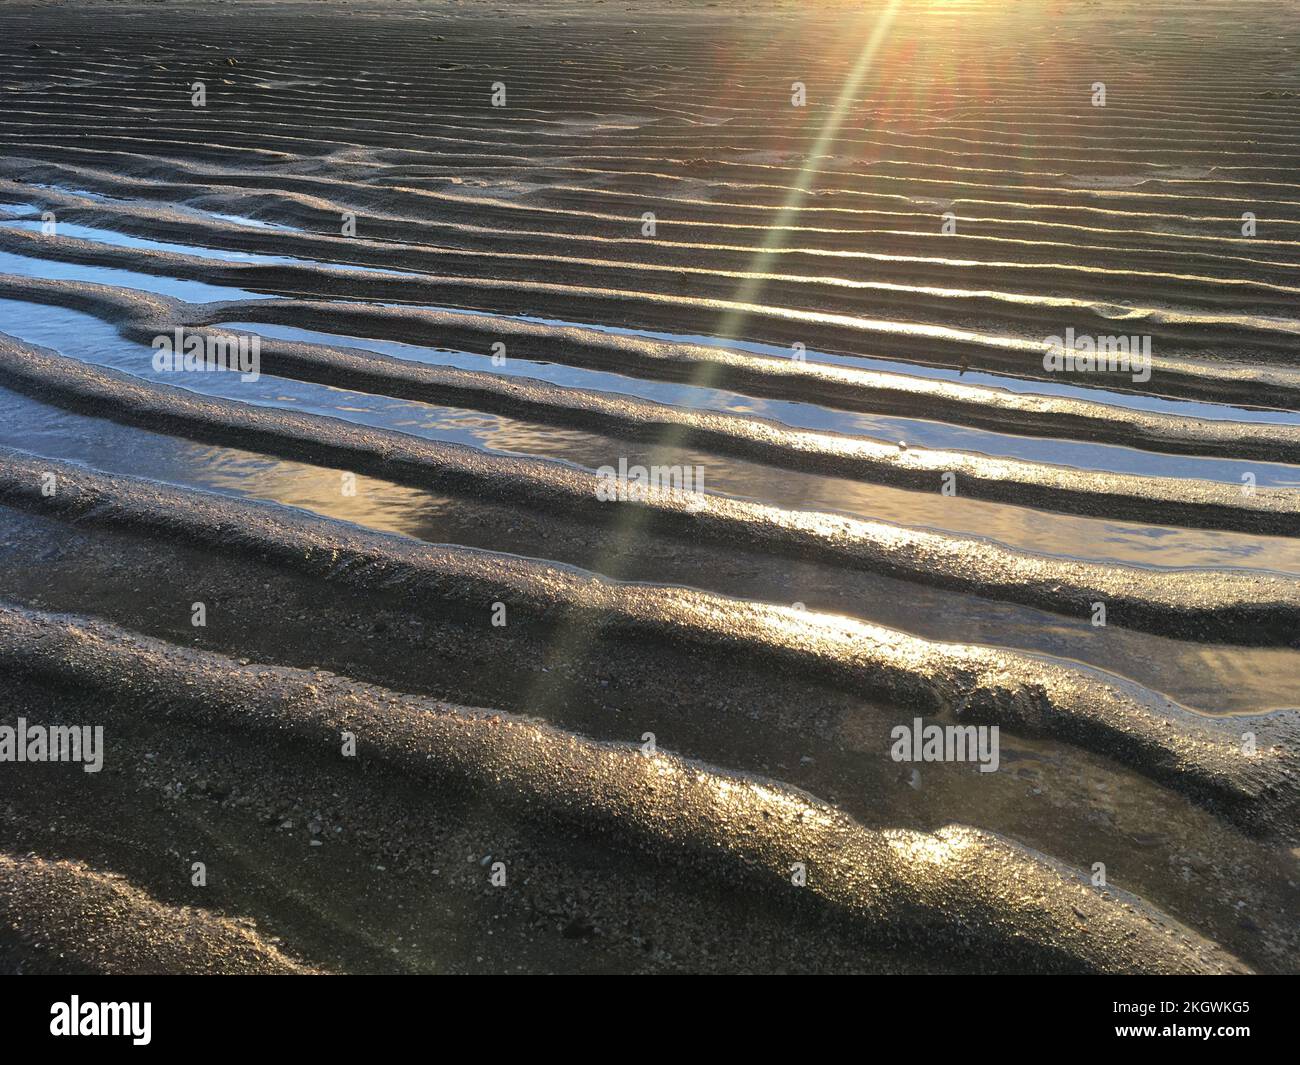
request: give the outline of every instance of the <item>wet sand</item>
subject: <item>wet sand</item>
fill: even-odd
[[[1300,968],[1300,713],[1295,696],[1300,567],[1300,293],[1296,33],[1288,4],[1263,4],[1245,27],[1228,5],[1150,4],[791,5],[123,4],[0,5],[0,670],[12,692],[0,725],[103,725],[105,765],[0,763],[0,967],[13,972],[1293,972]],[[1066,332],[1149,337],[1151,375],[1045,370],[1045,339]],[[893,730],[915,722],[999,729],[999,764],[895,760]],[[151,341],[178,331],[206,342],[259,338],[258,377],[158,369]],[[704,489],[602,499],[602,466],[700,469]]]

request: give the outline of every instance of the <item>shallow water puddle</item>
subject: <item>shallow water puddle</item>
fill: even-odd
[[[25,256],[0,249],[0,272],[42,279],[79,281],[158,294],[192,303],[202,303],[232,300],[252,300],[278,298],[272,295],[231,287],[137,272],[118,268],[69,262]]]
[[[266,221],[243,216],[205,211],[191,206],[186,206],[180,209],[214,219],[246,227],[286,232],[303,233],[307,231],[297,227],[285,224]]]

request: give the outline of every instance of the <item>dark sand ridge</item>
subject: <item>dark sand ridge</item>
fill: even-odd
[[[96,871],[77,861],[52,861],[0,852],[0,959],[7,957],[25,973],[97,973],[121,975],[249,974],[276,975],[313,973],[313,969],[290,959],[250,927],[201,908],[164,905],[119,876]]]
[[[1242,188],[1224,196],[1186,195],[1163,196],[1158,193],[1080,190],[1082,195],[1100,206],[1077,206],[1057,188],[1029,185],[1007,191],[1009,196],[1025,199],[989,197],[990,188],[968,179],[939,180],[877,173],[870,178],[873,184],[896,190],[892,192],[867,192],[848,189],[820,189],[806,195],[836,198],[842,206],[827,208],[849,215],[883,206],[930,202],[945,207],[969,202],[976,210],[1047,211],[1053,216],[1077,220],[1098,215],[1128,219],[1174,218],[1188,221],[1220,218],[1245,198],[1280,216],[1281,223],[1300,222],[1293,203],[1270,197],[1289,188],[1268,188],[1264,197],[1250,195],[1262,189],[1241,181]],[[777,184],[755,185],[723,181],[715,184],[724,188],[727,199],[698,199],[689,195],[652,197],[652,205],[668,203],[700,206],[707,203],[734,209],[769,209],[788,192],[789,186]],[[630,175],[632,180],[601,188],[571,185],[551,201],[560,204],[591,195],[611,205],[622,197],[638,194],[645,179],[691,181],[671,173],[647,171]],[[962,196],[962,189],[978,189],[976,196]],[[137,138],[109,139],[109,143],[131,142]],[[1045,203],[1033,202],[1041,195]]]
[[[500,598],[510,604],[514,625],[569,626],[623,638],[649,638],[670,644],[697,643],[731,661],[740,657],[785,659],[803,675],[821,675],[903,706],[907,712],[944,713],[1030,735],[1048,735],[1104,753],[1225,813],[1251,831],[1290,831],[1300,788],[1290,752],[1300,721],[1295,711],[1217,719],[1194,714],[1132,682],[1072,663],[972,646],[933,643],[852,619],[736,600],[687,589],[613,582],[576,570],[491,553],[427,545],[302,516],[292,510],[83,471],[76,467],[10,452],[0,462],[0,502],[82,525],[122,528],[145,536],[185,542],[234,556],[268,558],[319,578],[363,588],[401,589],[405,599],[421,611],[443,612]],[[41,494],[44,473],[56,472],[59,487],[52,498]],[[1246,731],[1256,734],[1258,754],[1244,755],[1241,738]]]
[[[922,948],[995,953],[1003,962],[1036,971],[1193,973],[1247,971],[1234,957],[1124,891],[1091,889],[1084,877],[990,833],[954,825],[933,834],[869,830],[805,793],[762,779],[728,773],[661,753],[647,757],[634,745],[599,744],[509,715],[455,707],[301,670],[250,664],[166,644],[97,621],[0,607],[0,661],[22,683],[88,689],[99,695],[108,717],[148,715],[155,727],[199,726],[208,731],[259,735],[273,744],[323,753],[339,750],[341,732],[356,734],[359,757],[437,793],[467,788],[528,821],[559,822],[597,841],[723,879],[736,892],[785,895],[794,911],[809,907],[864,941],[921,944]],[[789,870],[798,861],[810,870],[806,888],[794,889]]]

